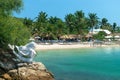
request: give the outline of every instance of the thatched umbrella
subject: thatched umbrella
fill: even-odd
[[[74,39],[78,37],[79,36],[75,35],[72,34],[67,36],[69,36],[69,39]]]
[[[59,38],[63,39],[74,39],[82,37],[79,35],[69,34],[71,35],[64,35]]]
[[[87,34],[86,37],[87,38],[93,37],[92,34]]]
[[[70,37],[67,35],[62,35],[64,36],[60,36],[60,39],[68,39]]]

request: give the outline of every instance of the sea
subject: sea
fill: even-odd
[[[55,78],[55,80],[120,80],[120,47],[108,47],[104,48],[100,47],[98,48],[88,48],[72,49],[54,50],[44,50],[38,51],[36,56],[35,56],[34,60],[38,62],[42,62],[50,72],[52,72]]]

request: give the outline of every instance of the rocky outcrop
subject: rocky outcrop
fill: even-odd
[[[4,50],[0,48],[0,75],[12,69],[18,68],[17,67],[17,63],[19,62],[16,61],[17,59],[15,55],[13,53],[11,49],[8,49]]]
[[[18,58],[14,55],[12,50],[10,49],[5,50],[1,49],[0,50],[0,80],[54,80],[54,78],[52,74],[48,71],[44,65],[45,64],[40,63],[42,62],[25,63],[20,62]]]
[[[42,63],[38,62],[34,62],[31,64],[22,63],[22,66],[17,69],[10,70],[6,73],[5,73],[2,75],[1,76],[0,80],[54,80],[53,74],[52,74],[49,72],[48,72],[46,68]]]

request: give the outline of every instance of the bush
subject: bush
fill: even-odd
[[[93,35],[93,38],[99,40],[101,40],[105,39],[106,34],[107,35],[104,31],[100,31],[99,33],[98,31],[98,34]]]
[[[17,45],[21,45],[27,43],[29,38],[30,38],[30,33],[27,28],[27,27],[24,26],[22,22],[17,19],[16,19],[12,17],[5,17],[1,19],[0,22],[0,46],[1,48],[5,48],[9,45],[7,44]]]

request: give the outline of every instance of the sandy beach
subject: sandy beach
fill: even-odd
[[[93,44],[51,44],[53,45],[47,44],[37,44],[36,47],[37,52],[39,50],[47,50],[60,49],[74,49],[85,48],[89,48],[102,47],[120,47],[120,45],[94,45],[93,47]]]
[[[44,50],[57,49],[70,49],[81,48],[85,48],[89,47],[90,49],[90,45],[81,45],[77,44],[73,45],[74,44],[70,45],[61,45],[57,44],[49,45],[42,45],[38,44],[36,47],[36,50]]]

